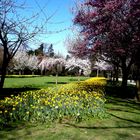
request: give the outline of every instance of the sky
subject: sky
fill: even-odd
[[[72,32],[71,28],[73,24],[72,22],[73,16],[71,10],[74,5],[74,0],[26,0],[25,3],[26,4],[29,10],[23,11],[25,12],[23,14],[27,15],[32,13],[40,12],[40,18],[38,18],[38,22],[42,22],[42,18],[43,19],[50,17],[51,17],[48,21],[46,25],[46,28],[49,33],[40,35],[39,40],[41,40],[37,43],[33,43],[31,44],[32,48],[37,48],[42,43],[53,44],[53,47],[56,53],[58,53],[58,52],[64,55],[68,54],[67,53],[67,50],[64,43],[66,38],[72,34]]]

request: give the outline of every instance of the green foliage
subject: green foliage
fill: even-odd
[[[66,119],[73,121],[79,122],[85,119],[87,119],[93,117],[97,117],[101,118],[104,117],[105,113],[104,106],[105,98],[104,100],[103,90],[98,88],[97,90],[92,89],[92,85],[94,87],[100,85],[104,86],[106,82],[106,80],[102,78],[96,79],[98,78],[92,78],[92,79],[81,82],[67,84],[62,86],[44,89],[43,89],[36,91],[31,91],[25,92],[20,95],[17,96],[11,95],[11,97],[6,97],[5,100],[1,100],[0,103],[0,118],[1,118],[0,122],[1,126],[9,125],[11,123],[18,121],[25,121],[33,123],[42,122],[52,122],[56,120],[62,121]]]

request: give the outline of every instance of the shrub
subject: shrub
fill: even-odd
[[[61,121],[66,117],[73,121],[79,121],[93,117],[98,117],[102,118],[105,115],[104,104],[105,101],[103,93],[103,87],[107,81],[103,78],[92,78],[90,79],[85,81],[74,83],[67,84],[59,87],[43,89],[36,91],[31,91],[25,92],[20,95],[16,96],[12,95],[10,98],[6,97],[5,100],[1,100],[0,103],[0,122],[1,126],[4,126],[16,121],[42,122],[51,122],[55,120],[59,120]],[[98,85],[98,89],[94,90]]]

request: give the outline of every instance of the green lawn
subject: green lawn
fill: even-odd
[[[8,96],[12,94],[16,95],[22,92],[28,91],[31,90],[37,90],[43,88],[51,87],[52,86],[56,86],[56,77],[54,76],[36,76],[32,77],[31,75],[27,76],[27,75],[22,76],[24,75],[18,76],[21,78],[17,78],[18,75],[12,75],[14,76],[9,75],[11,76],[6,76],[10,78],[5,78],[4,88],[0,91],[0,99],[3,99],[3,97]],[[63,76],[59,76],[58,79],[58,84],[57,86],[68,83],[73,82],[75,82],[79,80],[84,80],[90,78],[88,77],[73,77],[69,76],[65,77]]]
[[[140,140],[140,103],[135,102],[134,100],[130,100],[110,97],[106,97],[107,99],[105,107],[107,111],[108,117],[104,119],[93,119],[79,123],[75,123],[64,120],[61,123],[55,122],[51,125],[47,124],[20,124],[16,125],[11,128],[4,128],[6,129],[0,131],[0,139],[3,140],[17,140],[15,139],[24,140]],[[54,86],[55,84],[55,77],[44,77],[22,78],[6,78],[5,85],[5,89],[10,89],[8,91],[12,93],[18,89],[18,92],[26,90],[31,90],[40,88],[44,88],[50,86]],[[63,84],[71,82],[77,81],[78,77],[59,77],[59,84]],[[80,77],[81,80],[86,79],[86,77]],[[5,94],[5,90],[3,91]]]
[[[49,86],[54,86],[56,81],[56,77],[54,76],[47,76],[35,77],[31,77],[27,78],[25,75],[25,78],[6,78],[5,81],[4,88],[22,88],[26,87],[35,88],[45,88]],[[71,82],[78,81],[78,77],[69,77],[59,76],[58,79],[58,84],[65,84]],[[84,80],[88,78],[89,77],[80,77],[80,80]]]
[[[91,120],[82,122],[83,123],[76,124],[64,121],[61,123],[54,123],[53,125],[49,126],[48,124],[44,124],[24,125],[14,128],[1,131],[0,132],[0,139],[5,140],[9,139],[14,140],[12,139],[27,140],[140,140],[140,104],[133,101],[124,100],[120,99],[112,98],[108,98],[106,105],[106,107],[108,114],[108,118],[102,120],[96,119]]]

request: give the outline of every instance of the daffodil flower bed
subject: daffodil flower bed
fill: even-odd
[[[68,118],[75,121],[81,121],[88,118],[95,117],[103,117],[105,113],[104,105],[105,101],[104,94],[104,87],[106,83],[106,79],[104,78],[92,78],[90,79],[85,81],[74,83],[67,84],[59,87],[55,87],[51,88],[43,89],[36,91],[31,91],[25,92],[17,96],[11,95],[11,97],[7,97],[3,100],[0,101],[0,125],[4,127],[4,126],[16,121],[27,121],[35,123],[36,122],[52,122],[56,120],[63,121],[64,118]]]

